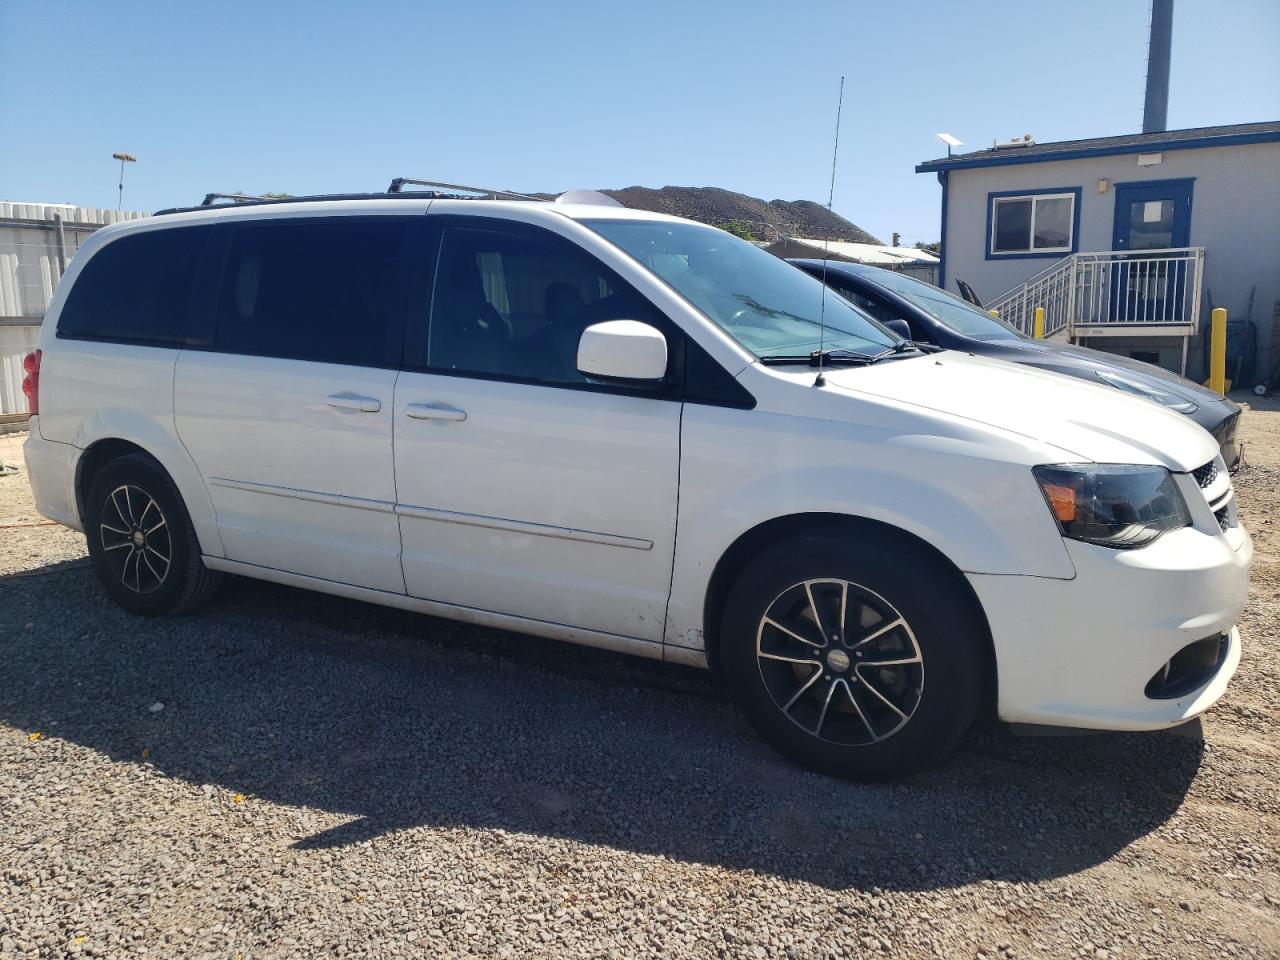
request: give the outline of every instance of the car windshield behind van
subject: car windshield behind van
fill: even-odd
[[[1013,328],[982,310],[944,290],[920,280],[887,270],[877,270],[873,277],[866,277],[874,284],[901,297],[960,334],[982,340],[1017,340],[1025,338]]]
[[[722,230],[705,226],[657,221],[595,220],[585,224],[643,264],[757,357],[806,356],[820,349],[879,355],[899,342],[895,335],[841,297],[823,289],[822,283],[782,260]]]

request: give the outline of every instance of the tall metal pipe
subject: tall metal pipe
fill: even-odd
[[[1163,132],[1167,130],[1167,120],[1173,12],[1173,0],[1152,0],[1148,64],[1142,133]]]

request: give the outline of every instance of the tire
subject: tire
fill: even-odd
[[[889,535],[852,531],[845,535],[811,534],[784,541],[763,552],[743,570],[727,596],[720,632],[720,660],[729,691],[758,733],[782,755],[808,769],[856,781],[899,778],[935,762],[955,746],[972,723],[982,702],[987,660],[986,631],[956,573],[926,551]]]
[[[158,616],[183,614],[209,601],[222,581],[222,575],[205,567],[192,523],[174,482],[153,458],[139,452],[107,462],[92,482],[85,503],[85,528],[91,563],[108,595],[120,605],[139,614]]]

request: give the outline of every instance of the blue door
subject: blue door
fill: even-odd
[[[1115,214],[1113,234],[1113,249],[1134,251],[1167,249],[1188,246],[1191,215],[1193,179],[1182,179],[1115,185]]]
[[[1112,249],[1132,254],[1113,265],[1111,272],[1111,301],[1113,318],[1120,322],[1162,324],[1190,322],[1188,279],[1189,262],[1184,258],[1171,259],[1170,249],[1189,246],[1193,179],[1180,179],[1116,185]]]

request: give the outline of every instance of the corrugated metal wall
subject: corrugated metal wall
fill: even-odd
[[[35,346],[40,323],[65,268],[87,236],[104,225],[149,216],[144,212],[107,210],[70,205],[0,201],[0,416],[26,413],[25,399],[21,391],[22,357]]]

